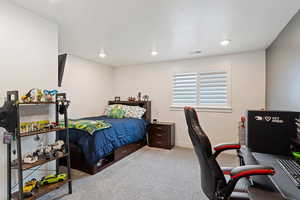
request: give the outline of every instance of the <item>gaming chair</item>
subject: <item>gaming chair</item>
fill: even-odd
[[[243,200],[248,199],[247,189],[250,184],[249,177],[255,175],[274,175],[275,171],[272,167],[259,165],[247,165],[234,168],[221,168],[215,158],[222,152],[226,150],[239,150],[242,146],[239,144],[222,144],[214,146],[214,152],[212,151],[212,147],[208,137],[203,130],[199,123],[197,114],[195,110],[191,107],[185,107],[184,111],[188,128],[188,132],[192,142],[196,154],[200,165],[201,177],[201,183],[202,189],[205,195],[211,200]]]

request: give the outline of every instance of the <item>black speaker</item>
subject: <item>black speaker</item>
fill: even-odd
[[[285,155],[289,155],[291,152],[291,138],[297,138],[297,127],[295,123],[295,119],[299,117],[300,113],[298,112],[272,111],[248,111],[247,116],[247,133],[246,140],[247,146],[251,151],[255,152],[272,154]]]
[[[67,54],[61,54],[63,55],[59,55],[58,58],[58,87],[61,87],[62,86],[62,82],[64,73],[65,67],[67,56]]]

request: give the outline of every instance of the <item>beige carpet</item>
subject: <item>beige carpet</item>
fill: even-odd
[[[134,153],[110,167],[95,175],[91,176],[73,169],[73,194],[69,195],[63,195],[67,193],[67,188],[64,187],[42,198],[43,200],[50,199],[75,200],[201,200],[199,199],[207,200],[201,191],[200,182],[200,174],[198,162],[192,149],[176,148],[172,150],[164,150],[153,148],[145,147]],[[223,154],[219,160],[223,165],[230,166],[237,166],[237,160],[231,155]]]

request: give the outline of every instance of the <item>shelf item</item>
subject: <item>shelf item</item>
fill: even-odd
[[[16,145],[17,159],[12,162],[12,153],[11,144],[12,143],[8,142],[7,147],[7,199],[25,200],[29,200],[36,199],[58,188],[67,183],[68,183],[68,193],[71,194],[72,192],[72,186],[71,169],[70,156],[69,129],[62,127],[52,128],[48,127],[44,129],[36,131],[25,132],[21,132],[20,111],[21,105],[36,105],[51,104],[55,104],[55,124],[59,124],[61,115],[64,119],[64,122],[67,128],[68,126],[68,120],[67,109],[70,102],[66,100],[66,93],[56,94],[56,102],[18,102],[19,96],[18,91],[7,91],[7,100],[6,104],[10,106],[9,109],[11,112],[9,118],[8,117],[11,132],[13,137],[16,141]],[[34,163],[28,164],[23,163],[22,142],[23,137],[32,136],[36,135],[56,132],[56,137],[59,131],[64,131],[66,132],[65,149],[67,153],[59,156],[48,159],[41,159]],[[67,161],[67,175],[69,179],[61,182],[44,186],[40,188],[36,191],[32,197],[26,198],[22,195],[23,191],[23,171],[39,166],[52,161],[56,161],[56,174],[59,174],[59,163],[62,158],[65,158]],[[17,170],[18,182],[18,191],[12,194],[12,176],[11,169]],[[32,107],[28,107],[29,110]]]
[[[56,183],[43,186],[38,189],[37,190],[32,197],[22,198],[25,200],[34,200],[48,193],[58,189],[64,185],[65,184],[71,182],[71,179],[69,179],[64,181]],[[15,200],[20,200],[19,196],[19,192],[16,192],[12,194],[12,198]]]
[[[20,102],[16,103],[19,105],[39,105],[50,104],[54,104],[58,103],[53,101],[51,102]]]
[[[70,154],[68,153],[65,154],[57,157],[54,157],[50,159],[42,159],[37,161],[37,162],[29,164],[25,163],[22,164],[22,170],[27,170],[44,164],[58,159],[66,157]],[[12,167],[13,169],[17,169],[18,167],[17,160],[14,160],[12,163]]]
[[[32,131],[28,132],[20,133],[20,137],[34,136],[35,135],[48,133],[58,131],[62,131],[68,129],[66,128],[51,128],[53,129],[48,129],[36,131]]]

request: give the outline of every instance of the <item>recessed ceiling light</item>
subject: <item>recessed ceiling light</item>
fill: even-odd
[[[232,41],[227,39],[222,41],[219,43],[223,46],[228,46],[231,42]]]
[[[101,50],[100,54],[99,52],[99,56],[100,58],[104,58],[108,55],[103,51],[105,50]]]
[[[158,54],[159,53],[155,50],[154,49],[151,53],[152,56],[157,56]]]

